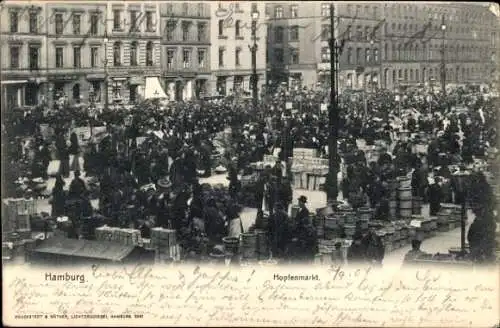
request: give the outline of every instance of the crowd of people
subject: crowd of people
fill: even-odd
[[[3,122],[7,165],[6,180],[13,183],[20,176],[48,178],[49,165],[54,158],[61,161],[51,199],[53,216],[69,215],[74,221],[97,214],[109,218],[111,225],[138,228],[146,238],[152,226],[159,226],[177,229],[183,239],[193,242],[206,237],[213,244],[220,243],[222,237],[229,234],[231,222],[238,217],[241,206],[230,206],[241,202],[242,190],[239,175],[253,173],[248,164],[259,161],[279,148],[279,160],[286,160],[297,147],[316,148],[321,156],[327,157],[328,136],[328,113],[322,105],[328,98],[328,92],[303,88],[296,90],[280,90],[271,98],[263,99],[255,109],[249,101],[233,98],[205,101],[172,103],[165,107],[153,102],[144,102],[130,109],[113,108],[91,117],[86,111],[64,106],[51,110],[41,105],[29,113],[14,113]],[[363,95],[346,92],[340,96],[339,148],[338,165],[344,164],[345,172],[340,187],[342,196],[354,209],[364,206],[373,208],[377,220],[390,220],[389,210],[390,184],[397,176],[412,175],[412,193],[430,204],[430,215],[437,215],[443,202],[461,203],[461,197],[449,165],[456,164],[459,170],[479,159],[486,159],[497,146],[497,99],[486,99],[483,94],[459,89],[445,96],[437,95],[430,98],[421,90],[409,90],[397,101],[392,92],[384,90]],[[314,227],[310,221],[305,198],[298,199],[301,209],[295,218],[289,218],[288,209],[292,201],[292,182],[288,170],[278,161],[275,167],[268,167],[260,173],[254,192],[255,208],[266,202],[267,210],[259,211],[255,226],[269,229],[273,254],[311,259],[316,252]],[[493,243],[491,237],[495,209],[493,193],[482,173],[474,173],[472,190],[483,191],[469,193],[474,199],[476,218],[469,232],[470,251],[478,258],[491,258]],[[354,259],[369,258],[379,262],[384,255],[379,241],[371,234],[367,237],[357,234],[350,257]],[[199,178],[211,176],[216,166],[223,166],[228,172],[229,188],[227,195],[222,196],[200,183]],[[92,137],[85,145],[75,133],[67,133],[75,126],[106,126],[106,134]],[[357,145],[360,138],[370,145],[382,143],[378,157],[374,160]],[[99,210],[92,209],[89,176],[99,185]],[[75,174],[67,193],[64,189],[64,178],[69,177],[72,170]],[[428,144],[427,152],[416,152],[413,146],[417,143]],[[53,134],[44,137],[40,125],[49,125]],[[286,102],[292,102],[294,107],[285,109]],[[400,137],[405,131],[414,138]],[[84,166],[80,167],[79,157],[84,157]],[[14,195],[17,190],[13,187],[7,191]],[[466,107],[468,111],[458,111],[456,107]],[[28,147],[25,136],[32,136]],[[87,183],[80,176],[83,170]]]

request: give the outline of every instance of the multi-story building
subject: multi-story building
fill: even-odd
[[[212,93],[224,95],[234,92],[251,92],[252,60],[252,52],[251,48],[255,42],[257,46],[256,55],[256,66],[258,77],[257,83],[259,92],[266,83],[266,63],[267,33],[264,2],[213,2],[211,6],[211,59],[212,81]],[[252,35],[252,20],[255,20],[255,36]]]
[[[210,3],[180,2],[176,3],[170,2],[160,3],[160,12],[162,32],[161,37],[161,65],[163,86],[171,100],[190,100],[207,94],[210,77]]]
[[[2,22],[0,25],[1,33],[0,58],[1,78],[1,108],[8,108],[27,105],[34,105],[41,101],[44,93],[42,90],[48,90],[47,77],[47,26],[46,22],[48,18],[46,7],[43,3],[37,5],[27,4],[23,2],[10,2],[1,7],[0,17]]]
[[[442,63],[446,66],[445,77],[447,85],[456,84],[491,82],[495,67],[494,56],[498,50],[497,34],[498,18],[485,7],[472,4],[439,3],[422,5],[415,3],[358,3],[335,3],[335,35],[342,50],[338,57],[340,89],[351,88],[379,87],[392,89],[398,86],[424,84],[434,81],[438,88],[440,84]],[[299,81],[304,84],[330,83],[330,51],[328,41],[330,37],[330,3],[295,2],[291,3],[268,3],[266,9],[269,16],[268,25],[268,66],[270,83]]]
[[[104,79],[104,73],[102,60],[104,56],[103,40],[104,34],[104,22],[106,18],[106,3],[75,3],[70,6],[64,2],[44,3],[47,15],[46,24],[46,75],[48,82],[47,99],[49,104],[60,97],[64,97],[71,103],[77,103],[88,100],[88,93],[92,85],[95,89],[96,97],[98,100],[102,89],[101,83]]]
[[[10,1],[4,4],[1,15],[2,19],[2,39],[1,51],[2,91],[2,104],[15,105],[34,105],[45,99],[50,105],[55,98],[63,96],[71,103],[88,102],[91,90],[97,103],[104,103],[106,85],[110,104],[115,100],[124,102],[135,101],[146,77],[160,77],[160,29],[157,25],[159,14],[158,3],[149,4],[140,2],[118,1],[71,2],[63,1],[40,2],[39,4]]]
[[[161,74],[161,52],[160,41],[161,32],[159,2],[106,1],[107,21],[104,41],[106,50],[105,62],[108,79],[108,95],[110,103],[116,102],[134,103],[144,92],[147,79],[151,79],[159,85]]]

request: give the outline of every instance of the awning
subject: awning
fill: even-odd
[[[129,82],[130,85],[140,85],[144,84],[144,79],[142,77],[138,77],[134,76],[136,77],[130,77]]]
[[[135,246],[116,243],[106,241],[84,240],[71,239],[58,237],[54,237],[45,240],[33,250],[36,253],[47,253],[57,255],[62,255],[80,257],[100,259],[115,261],[121,261],[134,250]]]
[[[88,74],[86,78],[88,78],[86,79],[90,81],[93,80],[104,80],[105,78],[105,74]]]
[[[144,99],[166,99],[168,98],[161,85],[159,81],[158,77],[146,77],[145,87],[144,92]]]
[[[28,83],[28,80],[6,80],[4,81],[0,81],[2,85],[7,84],[21,84]]]

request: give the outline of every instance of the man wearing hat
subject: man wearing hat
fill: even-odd
[[[309,220],[309,211],[306,206],[307,201],[307,197],[303,195],[301,195],[298,199],[299,210],[297,213],[296,217],[294,218],[295,224],[299,225]]]

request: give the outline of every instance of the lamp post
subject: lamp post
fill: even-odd
[[[105,36],[103,41],[104,43],[104,49],[105,57],[103,62],[104,64],[105,75],[104,84],[104,91],[105,89],[104,96],[104,108],[107,112],[109,104],[108,83],[109,76],[108,69],[107,49],[108,40],[107,35],[105,32]]]
[[[443,94],[443,96],[446,96],[446,73],[445,52],[445,35],[446,29],[445,18],[443,14],[442,19],[441,27],[442,35],[441,56],[441,86]]]
[[[370,61],[376,64],[375,62],[374,49],[373,51],[374,40],[372,39],[370,39],[370,55],[371,53]],[[369,79],[370,85],[370,90],[372,93],[374,88],[373,81],[373,72],[371,66],[370,68],[370,81]]]
[[[93,119],[95,104],[95,91],[92,85],[91,84],[89,91],[89,106],[88,115],[90,130],[90,135],[92,138],[93,134]]]
[[[461,254],[464,255],[466,254],[465,245],[465,233],[467,217],[466,206],[467,198],[467,194],[469,186],[470,176],[470,172],[466,171],[460,171],[456,173],[455,172],[454,176],[456,180],[457,184],[458,193],[460,194],[461,204]]]
[[[257,45],[257,39],[256,35],[257,25],[257,21],[259,17],[259,12],[254,10],[251,14],[252,23],[251,26],[251,31],[253,43],[249,48],[250,48],[252,55],[252,74],[251,78],[252,92],[252,96],[253,106],[255,110],[257,108],[258,94],[258,80],[256,60],[258,46]]]
[[[339,101],[338,97],[339,75],[339,56],[342,52],[345,40],[338,42],[335,36],[335,9],[333,4],[330,4],[330,33],[331,35],[329,40],[330,58],[330,104],[328,112],[329,130],[328,144],[329,162],[329,169],[326,186],[327,200],[329,202],[336,201],[338,194],[338,185],[337,176],[338,172],[337,153],[337,144],[339,125]]]

